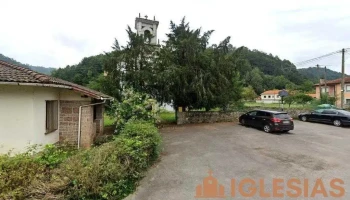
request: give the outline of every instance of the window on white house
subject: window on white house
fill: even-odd
[[[270,94],[268,97],[269,98],[271,98]]]
[[[46,133],[50,133],[58,129],[58,101],[46,101]]]
[[[346,85],[345,88],[345,92],[350,92],[350,85]]]
[[[263,97],[266,98],[266,96]]]

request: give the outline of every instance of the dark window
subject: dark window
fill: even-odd
[[[280,119],[290,119],[291,117],[286,113],[277,113],[279,114],[274,114],[274,117]]]
[[[46,133],[49,133],[54,131],[58,129],[58,101],[46,101]]]
[[[266,96],[263,97],[266,98]]]
[[[271,98],[270,94],[268,97],[269,98]]]
[[[350,112],[348,111],[343,110],[339,110],[338,112],[343,114],[344,115],[349,115],[350,117]]]
[[[270,116],[270,114],[266,112],[260,111],[258,111],[257,114],[257,116]]]
[[[350,92],[350,85],[346,85],[345,87],[345,91],[348,92]]]
[[[249,112],[248,115],[252,116],[256,116],[257,115],[257,111],[251,111],[253,112]]]
[[[350,99],[346,99],[346,104],[349,105],[350,105]]]
[[[93,120],[96,120],[97,118],[97,106],[95,106],[97,105],[93,106]]]
[[[323,112],[325,110],[321,109],[319,109],[312,112],[314,113],[318,113],[319,114]]]
[[[324,114],[337,114],[337,112],[335,111],[329,110],[325,110],[321,113]]]

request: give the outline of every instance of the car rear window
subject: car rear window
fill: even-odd
[[[275,117],[279,119],[290,119],[291,117],[286,113],[277,113],[279,114],[274,114],[274,118]]]
[[[342,110],[337,111],[345,115],[349,115],[350,117],[350,112],[348,111]]]

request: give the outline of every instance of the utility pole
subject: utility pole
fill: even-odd
[[[342,52],[342,73],[341,88],[341,107],[343,110],[344,106],[344,91],[345,87],[344,89],[345,75],[345,50],[343,47]]]
[[[326,97],[326,101],[328,104],[328,98],[329,92],[327,87],[327,83],[326,72],[327,68],[325,65],[324,74],[324,81],[325,85]]]
[[[321,82],[321,78],[319,68],[319,64],[315,65],[317,66],[317,70],[319,82],[319,94],[320,94],[319,98],[320,100],[322,95]]]

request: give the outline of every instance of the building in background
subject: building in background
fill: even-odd
[[[280,95],[279,97],[279,91],[281,90],[266,90],[268,91],[264,91],[260,96],[259,100],[257,100],[257,103],[280,103],[281,99]]]
[[[154,16],[153,20],[148,19],[148,17],[147,15],[143,18],[142,19],[140,14],[138,15],[140,16],[135,19],[135,28],[137,32],[138,35],[142,35],[147,36],[147,35],[151,36],[150,44],[156,45],[160,42],[157,42],[157,31],[159,23],[159,21],[156,21]]]
[[[326,81],[323,79],[321,79],[319,84],[315,84],[316,94],[316,98],[319,99],[320,99],[320,92],[323,94],[327,94],[331,97],[335,97],[336,99],[336,105],[334,106],[341,107],[341,83],[342,79],[340,78],[338,79]],[[344,92],[344,106],[346,107],[350,107],[350,77],[345,77]]]

